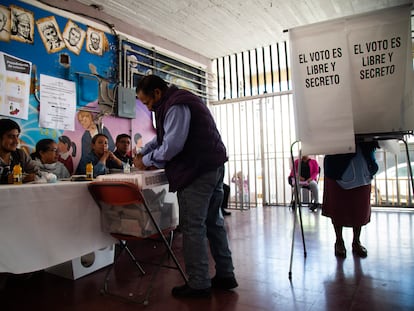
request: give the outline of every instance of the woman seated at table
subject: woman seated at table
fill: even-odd
[[[115,156],[112,152],[108,150],[108,137],[104,134],[96,134],[92,139],[91,147],[92,149],[79,163],[77,169],[76,174],[86,174],[86,166],[89,162],[93,164],[93,172],[94,178],[99,175],[106,174],[111,168],[121,169],[123,168],[123,164],[121,160]]]
[[[5,118],[0,120],[0,183],[2,184],[13,183],[13,167],[18,164],[21,164],[23,175],[23,182],[29,182],[34,181],[39,172],[39,168],[36,162],[29,157],[23,149],[17,148],[21,131],[20,126],[15,121]]]
[[[58,156],[59,156],[57,144],[53,139],[42,139],[36,143],[36,150],[31,155],[32,159],[37,162],[42,172],[51,173],[56,175],[57,179],[68,178],[70,177],[70,173],[64,165],[64,164],[58,161]]]

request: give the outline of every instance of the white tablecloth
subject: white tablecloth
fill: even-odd
[[[114,239],[108,234],[101,231],[100,220],[100,211],[87,189],[88,182],[60,182],[53,184],[0,185],[0,272],[22,273],[40,270],[78,257],[115,243]]]

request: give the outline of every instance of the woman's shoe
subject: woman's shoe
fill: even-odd
[[[336,242],[335,245],[335,256],[339,257],[346,258],[346,249],[343,242],[342,243],[338,242]]]
[[[367,256],[367,249],[359,243],[353,243],[352,246],[352,252],[358,256],[362,258],[368,257]]]

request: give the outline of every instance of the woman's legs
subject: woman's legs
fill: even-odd
[[[355,226],[357,227],[353,227],[353,244],[360,244],[360,240],[361,226]]]
[[[342,229],[343,227],[338,225],[334,225],[334,228],[336,236],[336,243],[340,243],[344,244],[343,238],[342,235]]]
[[[358,256],[363,258],[367,257],[367,251],[365,247],[361,245],[360,240],[361,226],[356,226],[354,227],[353,228],[353,235],[352,250],[354,254]],[[334,225],[335,235],[336,233],[335,252],[335,256],[345,258],[346,256],[346,250],[342,234],[343,227],[339,225]]]
[[[346,256],[346,249],[344,243],[344,241],[342,235],[342,226],[336,225],[334,223],[334,228],[336,236],[335,249],[335,256],[345,258]]]
[[[360,257],[364,257],[363,258],[367,257],[367,251],[365,247],[361,245],[360,240],[361,226],[357,226],[353,227],[353,240],[352,247],[353,253]]]

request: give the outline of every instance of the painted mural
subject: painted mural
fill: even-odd
[[[29,110],[27,119],[15,118],[12,114],[0,116],[14,119],[21,127],[21,147],[32,153],[37,141],[44,138],[53,138],[58,144],[62,159],[72,173],[75,169],[81,157],[90,150],[91,137],[99,132],[105,133],[109,138],[110,148],[114,151],[114,142],[118,134],[127,133],[132,137],[132,151],[137,150],[155,135],[151,113],[140,102],[136,100],[136,119],[125,119],[117,117],[112,113],[102,113],[98,102],[99,96],[99,87],[102,80],[108,81],[109,85],[116,85],[118,73],[117,46],[117,39],[114,34],[101,31],[92,27],[22,2],[3,0],[0,6],[0,51],[21,59],[26,60],[32,64],[29,103]],[[39,127],[39,112],[42,107],[39,102],[40,94],[39,80],[40,74],[47,75],[76,82],[77,108],[74,131],[66,131]]]

